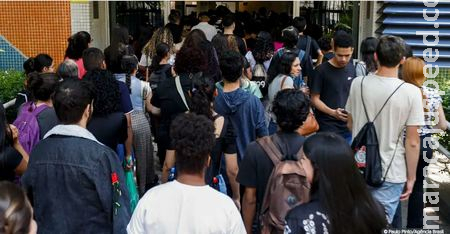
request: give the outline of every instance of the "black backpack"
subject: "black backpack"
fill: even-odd
[[[384,182],[387,174],[392,164],[396,152],[399,139],[401,134],[399,136],[395,150],[384,176],[382,174],[382,165],[381,158],[379,150],[379,145],[376,131],[375,127],[374,122],[377,118],[387,103],[394,94],[405,82],[401,83],[393,92],[387,99],[381,108],[372,121],[369,118],[364,101],[363,94],[363,83],[365,76],[361,80],[361,98],[363,105],[366,117],[368,122],[365,124],[354,139],[351,146],[355,154],[355,158],[358,167],[363,175],[366,182],[369,186],[376,187],[380,187]]]

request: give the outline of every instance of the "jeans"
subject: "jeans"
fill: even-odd
[[[381,203],[384,207],[388,222],[391,224],[393,220],[397,208],[399,204],[400,198],[400,196],[403,190],[404,186],[405,183],[396,183],[384,182],[382,186],[377,188],[369,186],[369,190],[374,198]]]
[[[346,141],[350,146],[352,142],[352,134],[349,132],[345,132],[347,133],[340,134]]]

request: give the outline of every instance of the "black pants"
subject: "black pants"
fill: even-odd
[[[424,146],[424,139],[427,137],[431,137],[431,135],[420,136],[420,150],[418,163],[416,173],[416,180],[414,185],[413,190],[409,198],[408,205],[407,224],[407,228],[423,228],[423,211],[424,207],[423,198],[423,182],[424,178],[423,169],[429,164],[424,160],[424,156],[430,160],[433,152],[428,143],[426,149]],[[394,228],[402,228],[402,223],[401,204],[399,204],[392,224]]]

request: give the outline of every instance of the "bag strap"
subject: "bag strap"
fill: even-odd
[[[283,90],[284,85],[286,80],[288,76],[284,76],[281,83],[280,90]]]
[[[269,157],[275,166],[276,165],[281,161],[281,153],[272,140],[271,136],[267,136],[257,139],[258,144],[259,144]]]
[[[183,91],[182,88],[180,80],[180,77],[177,75],[175,78],[175,82],[177,90],[177,91],[182,99],[183,102],[188,111],[190,110],[190,109],[186,101],[186,99]]]
[[[390,95],[386,100],[379,111],[378,112],[372,121],[370,121],[367,111],[363,96],[363,82],[366,77],[365,75],[362,79],[361,84],[361,98],[363,105],[365,114],[368,122],[374,122],[377,118],[386,105],[387,103],[390,99],[405,82],[402,82]]]
[[[310,56],[311,41],[311,37],[307,35],[306,34],[306,39],[307,39],[306,43],[307,43],[306,47],[305,56]]]
[[[35,117],[36,117],[43,111],[48,108],[50,107],[45,104],[39,105],[41,106],[36,106],[36,104],[32,103],[30,103],[31,107],[33,108],[31,112],[31,114]]]

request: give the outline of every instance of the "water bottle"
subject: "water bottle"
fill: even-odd
[[[170,169],[168,179],[168,181],[172,181],[175,180],[176,176],[176,169],[177,168],[173,167],[171,168]]]

